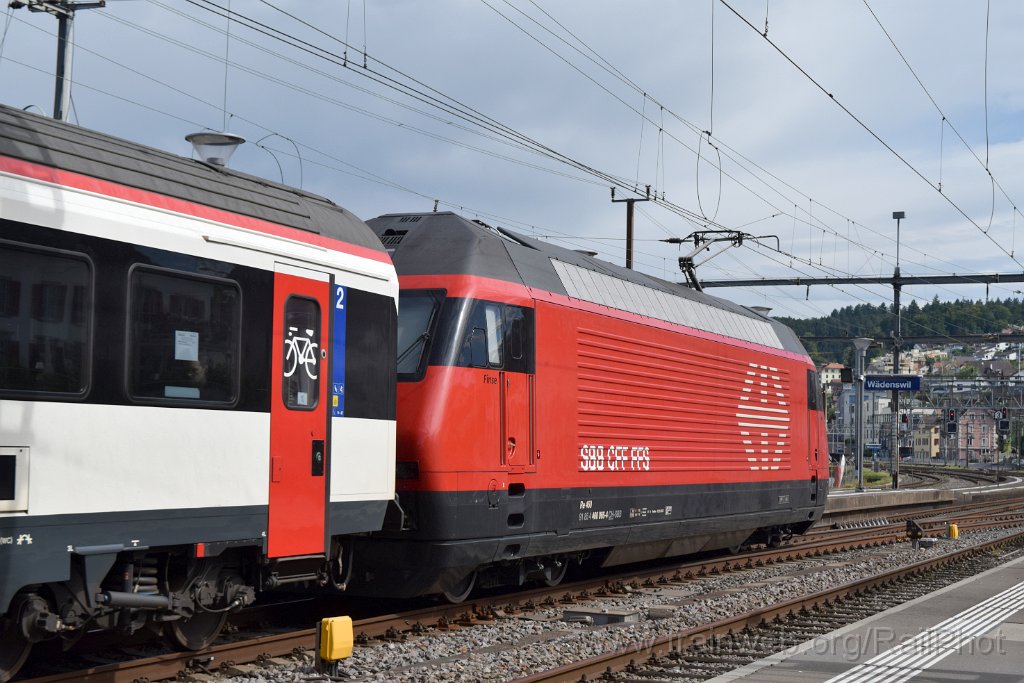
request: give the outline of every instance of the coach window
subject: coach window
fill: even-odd
[[[241,292],[236,282],[155,268],[135,266],[130,273],[130,291],[128,370],[129,393],[133,398],[163,402],[193,402],[231,404],[237,400],[239,381],[239,359],[241,320]]]
[[[84,255],[68,252],[30,247],[0,240],[0,393],[31,392],[83,395],[87,389],[92,310],[92,266]]]
[[[285,304],[284,317],[285,336],[283,352],[284,356],[282,385],[283,399],[287,408],[294,410],[312,410],[318,405],[321,351],[320,340],[321,332],[320,309],[318,301],[301,297],[290,297]]]

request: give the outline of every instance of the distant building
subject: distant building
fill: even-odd
[[[940,441],[941,437],[940,418],[936,410],[914,412],[912,419],[912,435],[913,453],[915,461],[925,461],[940,457]]]
[[[844,365],[837,363],[828,363],[819,370],[819,376],[822,387],[826,387],[835,382],[841,381],[841,371],[846,368]]]
[[[958,415],[958,428],[955,440],[955,458],[965,464],[975,462],[991,462],[998,456],[998,434],[996,428],[996,422],[990,410],[986,408],[967,408],[961,410]]]

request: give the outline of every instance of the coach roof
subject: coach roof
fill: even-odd
[[[0,104],[0,155],[78,174],[318,234],[377,251],[383,250],[379,242],[360,219],[325,198],[229,169],[212,167],[204,163],[6,106]]]

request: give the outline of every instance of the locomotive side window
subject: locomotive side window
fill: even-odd
[[[813,410],[820,410],[823,403],[820,395],[822,391],[817,372],[808,369],[807,376],[808,409]]]
[[[506,341],[509,350],[509,354],[512,360],[522,360],[523,356],[523,329],[524,323],[522,310],[516,307],[509,306],[506,310],[508,322],[508,335]]]
[[[505,308],[505,335],[504,346],[506,355],[505,360],[505,369],[510,371],[530,373],[534,373],[533,352],[533,309],[508,304]]]
[[[502,305],[493,302],[477,301],[473,306],[465,326],[460,350],[456,365],[465,367],[502,368],[503,348],[503,334]]]
[[[320,315],[320,307],[317,301],[301,297],[291,297],[285,302],[284,319],[285,336],[284,343],[284,357],[282,389],[285,406],[293,410],[314,410],[318,403],[321,350],[320,341],[321,328]]]
[[[89,348],[92,314],[92,267],[84,255],[69,252],[31,247],[0,241],[0,393],[39,392],[84,395],[88,386]]]
[[[495,304],[485,304],[484,309],[486,329],[486,337],[487,361],[490,366],[495,367],[500,367],[502,360],[501,356],[503,336],[502,331],[502,307]]]
[[[232,281],[146,267],[134,267],[130,274],[128,373],[129,393],[133,398],[147,400],[180,400],[232,404],[238,397],[241,317],[241,293],[238,285]]]

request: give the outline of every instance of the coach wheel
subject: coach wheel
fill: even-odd
[[[543,575],[543,583],[549,587],[554,587],[559,585],[564,579],[567,573],[568,567],[568,562],[564,560],[556,560],[544,568]]]
[[[204,649],[214,642],[220,633],[227,619],[227,612],[220,612],[196,611],[192,616],[166,623],[164,630],[165,636],[171,646],[178,650],[189,651],[196,651]]]
[[[5,683],[13,678],[18,672],[30,653],[32,645],[21,634],[17,624],[5,619],[0,622],[0,683]]]
[[[443,598],[450,603],[457,604],[466,600],[474,588],[477,574],[475,569],[455,585],[449,589],[442,592]]]

